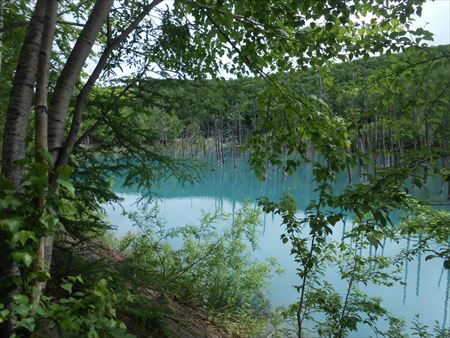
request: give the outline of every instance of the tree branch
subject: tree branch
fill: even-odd
[[[113,0],[97,0],[91,13],[75,44],[63,69],[56,83],[49,109],[49,117],[48,122],[49,126],[48,141],[49,150],[53,157],[54,161],[56,161],[60,149],[63,143],[67,113],[70,101],[75,85],[79,78],[82,69],[88,56],[91,51],[103,24],[113,4]]]
[[[77,136],[81,123],[83,111],[87,103],[88,97],[95,83],[101,74],[113,50],[118,47],[121,43],[127,39],[130,34],[134,31],[151,10],[164,0],[154,0],[153,2],[143,8],[141,12],[127,28],[120,34],[111,40],[104,50],[94,70],[81,90],[77,98],[69,133],[66,140],[59,153],[55,164],[55,168],[62,165],[66,164],[70,153],[71,153],[76,142]]]
[[[0,33],[4,33],[10,31],[14,29],[19,28],[25,27],[29,25],[29,22],[17,22],[9,24],[9,25],[2,28],[0,28]],[[85,23],[80,23],[72,21],[58,20],[57,21],[58,25],[59,24],[75,26],[79,27],[83,27],[87,24]]]

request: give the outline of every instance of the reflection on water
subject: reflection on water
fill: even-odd
[[[449,309],[449,304],[450,298],[449,300],[450,286],[450,269],[448,269],[446,270],[447,276],[447,280],[445,292],[444,305],[444,317],[442,321],[442,328],[447,328],[448,322],[449,316],[450,318]]]
[[[294,174],[286,179],[280,169],[271,169],[266,182],[258,181],[248,167],[244,156],[234,170],[232,161],[225,162],[225,166],[205,175],[197,185],[181,185],[173,178],[159,185],[156,190],[161,215],[169,226],[181,226],[187,224],[198,224],[203,210],[208,212],[221,211],[234,215],[234,211],[247,199],[255,201],[263,195],[277,201],[283,192],[290,192],[296,199],[300,210],[304,210],[308,203],[318,197],[312,178],[312,169],[310,164],[305,165]],[[425,262],[423,257],[419,256],[413,261],[404,261],[402,282],[392,287],[375,286],[364,289],[369,295],[383,298],[383,305],[395,315],[404,318],[409,324],[416,313],[420,313],[420,320],[431,326],[438,319],[445,328],[449,323],[449,304],[450,270],[443,272],[442,261],[436,259]],[[272,278],[270,288],[270,298],[274,306],[287,305],[295,302],[298,296],[293,286],[299,283],[296,273],[296,265],[289,253],[290,249],[288,245],[283,245],[279,239],[282,232],[281,221],[279,217],[272,215],[264,215],[262,234],[259,245],[260,249],[253,254],[261,260],[274,256],[287,271],[283,274]],[[443,207],[447,202],[442,183],[434,178],[430,178],[426,188],[421,191],[412,192],[419,196],[425,197],[432,196],[432,202]],[[117,178],[115,190],[124,200],[122,204],[126,210],[137,210],[136,202],[142,194],[133,189],[121,187],[121,178]],[[111,223],[116,224],[118,235],[133,230],[128,219],[121,215],[122,209],[115,206],[105,206]],[[384,241],[379,253],[372,247],[362,254],[371,255],[394,255],[399,253],[403,247],[409,249],[412,244],[409,238],[399,244]],[[347,231],[351,231],[353,224],[350,218],[336,226],[332,239],[341,240]],[[348,183],[348,175],[344,173],[336,176],[335,192],[342,191]],[[337,289],[343,291],[346,285],[336,274],[327,276]],[[362,328],[355,337],[367,337],[371,332]],[[446,282],[442,284],[443,274],[447,277]],[[351,244],[352,239],[345,239]],[[358,179],[355,174],[353,182]],[[416,271],[413,276],[410,271]]]
[[[406,301],[407,294],[407,290],[408,272],[408,267],[409,263],[408,259],[405,258],[404,269],[404,279],[403,284],[404,282],[403,293],[403,305],[405,305]],[[410,247],[410,237],[408,236],[407,240],[406,251],[409,251]]]
[[[421,253],[420,251],[417,257],[417,270],[416,277],[417,275],[416,282],[416,296],[419,296],[420,284],[421,271],[422,257]],[[420,233],[419,238],[419,242],[422,238],[422,235]]]

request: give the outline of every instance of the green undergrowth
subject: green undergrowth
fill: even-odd
[[[151,288],[153,292],[170,298],[179,300],[190,307],[204,311],[208,319],[232,335],[244,337],[257,336],[263,332],[270,307],[265,290],[270,277],[281,270],[274,258],[262,263],[251,256],[252,251],[257,249],[258,236],[262,228],[260,221],[260,211],[246,202],[236,213],[232,222],[228,215],[204,213],[199,225],[188,225],[177,228],[170,228],[159,218],[157,206],[142,212],[131,214],[131,219],[138,230],[134,233],[130,233],[113,243],[115,249],[126,258],[118,267],[118,274],[128,281],[134,283],[133,288]]]
[[[232,222],[228,215],[204,213],[199,224],[174,228],[168,227],[160,217],[158,206],[143,208],[137,213],[129,214],[136,230],[118,239],[111,232],[81,252],[68,254],[66,248],[58,248],[65,251],[55,262],[52,282],[48,290],[55,297],[46,310],[44,316],[51,327],[57,326],[68,337],[84,335],[95,337],[128,337],[130,333],[143,337],[177,337],[180,333],[174,332],[173,323],[179,321],[187,328],[198,332],[218,329],[233,337],[255,337],[263,334],[270,314],[270,305],[266,295],[267,284],[272,275],[283,271],[273,258],[261,263],[252,256],[252,251],[257,249],[258,238],[261,228],[259,211],[246,202],[236,213]],[[90,301],[97,302],[100,306],[92,305]],[[65,278],[69,274],[75,277]]]

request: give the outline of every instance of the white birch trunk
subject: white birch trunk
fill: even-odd
[[[43,36],[39,55],[37,76],[36,91],[35,116],[35,159],[37,163],[46,163],[45,154],[48,150],[47,137],[47,110],[49,75],[50,64],[52,49],[57,18],[58,0],[46,0],[46,11]],[[35,271],[47,271],[51,262],[45,265],[46,249],[46,242],[50,240],[48,237],[42,237],[39,244],[35,266]],[[45,284],[37,281],[35,283],[35,290],[32,300],[33,303],[39,303],[41,294]],[[40,214],[45,206],[45,191],[41,195],[36,197],[36,207]]]
[[[78,80],[83,67],[92,48],[113,4],[113,0],[97,0],[91,13],[84,27],[81,32],[75,45],[71,52],[67,61],[57,81],[49,108],[48,115],[48,142],[49,150],[55,161],[62,146],[64,137],[67,113],[69,105],[76,83]]]
[[[112,51],[128,38],[130,34],[134,31],[155,6],[161,3],[164,0],[155,0],[148,5],[143,7],[141,12],[130,24],[123,32],[109,42],[103,51],[96,66],[83,87],[77,97],[72,120],[68,136],[60,152],[59,152],[55,167],[66,165],[68,157],[72,151],[75,144],[82,119],[82,115],[88,100],[88,97],[96,82],[100,76],[107,63]]]

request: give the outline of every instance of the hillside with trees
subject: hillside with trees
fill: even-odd
[[[445,155],[448,145],[448,123],[449,81],[444,75],[449,67],[450,50],[448,46],[413,48],[402,53],[339,64],[331,64],[316,72],[311,70],[278,75],[280,83],[290,90],[305,96],[314,96],[324,101],[337,116],[349,121],[352,134],[351,152],[364,154],[376,159],[378,164],[388,166],[401,159],[408,150],[426,149],[431,153]],[[246,139],[257,127],[258,119],[265,118],[261,112],[265,107],[258,102],[270,86],[263,78],[243,78],[232,80],[175,80],[141,79],[119,102],[115,101],[115,107],[119,106],[118,114],[131,120],[135,129],[144,130],[149,139],[142,138],[141,142],[156,145],[176,145],[187,154],[202,151],[213,146],[219,160],[223,162],[223,151],[233,152],[235,148],[244,145]],[[123,85],[112,88],[99,88],[96,94],[96,100],[92,102],[86,118],[94,121],[99,118],[98,111],[109,110],[106,97],[122,89]],[[103,143],[111,134],[106,126],[89,132],[91,143]],[[448,159],[444,156],[442,165],[447,166]]]

